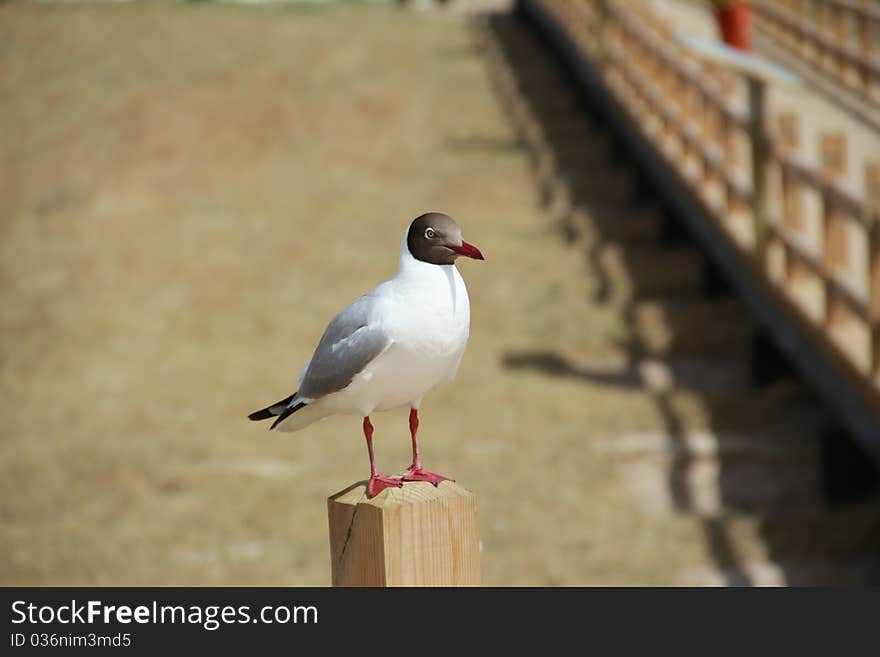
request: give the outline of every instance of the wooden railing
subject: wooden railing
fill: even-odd
[[[610,0],[540,0],[583,52],[599,68],[607,86],[649,140],[701,200],[709,213],[759,274],[774,287],[802,321],[808,323],[821,348],[830,349],[878,402],[880,387],[880,162],[865,163],[861,192],[855,192],[846,168],[845,137],[841,132],[820,136],[821,166],[812,166],[803,154],[797,115],[787,114],[768,121],[758,107],[748,107],[745,90],[754,82],[710,62],[695,59],[676,44],[671,28],[639,3]]]
[[[811,64],[840,84],[860,94],[873,103],[880,105],[880,49],[877,42],[880,37],[880,3],[872,0],[759,0],[753,2],[757,27],[795,55]]]

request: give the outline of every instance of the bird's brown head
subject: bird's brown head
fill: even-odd
[[[485,259],[479,249],[463,240],[461,229],[457,223],[449,216],[441,213],[430,212],[419,216],[411,223],[407,236],[407,243],[410,254],[418,260],[432,264],[443,265],[453,264],[458,256],[464,256],[480,260]]]

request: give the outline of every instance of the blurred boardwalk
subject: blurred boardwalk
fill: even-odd
[[[0,309],[0,584],[328,584],[325,496],[364,475],[366,457],[357,419],[335,418],[294,436],[271,434],[244,419],[256,403],[288,389],[333,311],[393,272],[402,231],[413,216],[430,208],[451,213],[488,260],[461,265],[474,307],[471,342],[457,380],[425,401],[422,424],[425,465],[450,474],[478,495],[484,580],[487,585],[877,583],[880,525],[875,501],[832,509],[821,496],[824,411],[797,380],[753,387],[747,368],[750,324],[740,303],[725,294],[698,252],[663,214],[548,51],[512,16],[475,17],[447,11],[411,12],[356,5],[256,9],[191,3],[178,6],[66,7],[0,6],[0,120],[16,127],[0,141],[0,282],[5,302]],[[392,472],[408,463],[406,413],[376,415],[378,464]],[[549,135],[550,153],[533,149],[530,129]]]
[[[863,170],[865,162],[876,160],[880,154],[880,110],[861,104],[855,105],[847,100],[849,96],[822,77],[810,75],[809,67],[805,67],[756,29],[753,46],[755,52],[783,66],[790,66],[793,71],[803,76],[804,86],[796,89],[777,83],[769,84],[767,96],[767,112],[771,120],[770,128],[775,129],[771,119],[784,112],[796,112],[801,119],[801,145],[805,163],[818,167],[820,162],[820,135],[840,131],[845,135],[847,146],[847,170],[849,174],[843,181],[843,186],[856,195],[861,195],[864,189]],[[681,31],[717,39],[718,29],[709,3],[696,0],[637,0],[642,2]]]

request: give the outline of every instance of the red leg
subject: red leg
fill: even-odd
[[[411,435],[412,445],[412,463],[409,469],[412,470],[421,470],[420,455],[418,445],[418,434],[419,422],[417,409],[411,408],[409,416],[409,427]]]
[[[371,498],[376,496],[383,490],[390,487],[401,487],[403,484],[400,478],[387,477],[379,475],[376,469],[372,441],[373,428],[368,415],[363,420],[363,429],[367,444],[370,463],[370,479],[367,488],[367,497]]]
[[[418,445],[418,434],[419,422],[417,409],[412,408],[409,417],[409,424],[412,442],[412,453],[413,451],[412,463],[402,481],[426,481],[438,486],[441,481],[448,480],[449,478],[433,472],[422,470]]]

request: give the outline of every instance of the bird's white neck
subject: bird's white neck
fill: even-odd
[[[418,304],[427,304],[432,312],[451,312],[453,316],[460,318],[467,324],[469,315],[469,305],[466,288],[463,280],[454,264],[444,265],[432,264],[416,259],[409,251],[405,237],[400,252],[398,272],[391,282],[393,287],[402,295],[414,298],[411,307],[423,307]]]
[[[446,280],[455,268],[455,264],[443,265],[432,264],[417,259],[411,255],[408,247],[406,235],[405,234],[401,245],[398,270],[396,278],[415,278],[436,277],[441,276]]]

